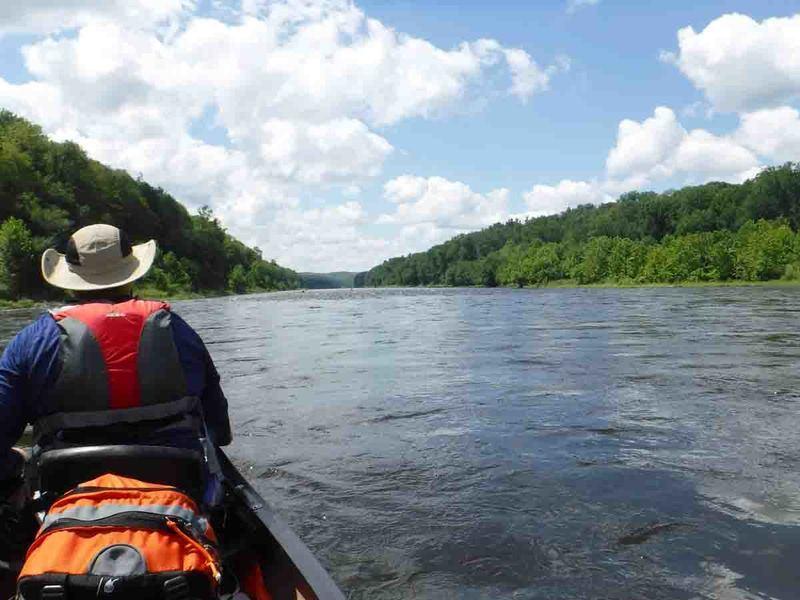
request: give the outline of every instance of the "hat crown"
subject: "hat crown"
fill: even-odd
[[[92,273],[100,273],[115,268],[126,256],[123,250],[121,230],[113,226],[104,224],[97,224],[84,227],[77,231],[71,236],[68,253],[68,262],[75,267],[79,267],[83,272]]]
[[[108,224],[96,224],[81,228],[70,237],[65,255],[50,247],[42,254],[41,267],[43,277],[51,285],[64,289],[81,291],[109,289],[130,283],[146,275],[152,266],[156,256],[157,248],[155,239],[133,246],[124,231]]]

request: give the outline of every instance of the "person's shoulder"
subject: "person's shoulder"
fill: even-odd
[[[45,311],[24,329],[29,335],[43,337],[51,337],[54,335],[58,336],[58,327],[56,319],[51,311]]]
[[[182,327],[191,328],[183,317],[178,313],[170,308],[172,307],[167,306],[167,310],[169,310],[170,316],[170,321],[173,325],[177,325]]]
[[[46,311],[41,314],[28,325],[21,330],[18,335],[32,335],[57,330],[56,321],[54,317],[54,311]]]
[[[9,344],[8,348],[15,352],[22,350],[26,352],[43,342],[58,340],[58,328],[54,319],[50,312],[45,312],[18,332]]]
[[[186,320],[174,311],[170,310],[170,325],[173,331],[173,334],[176,340],[190,345],[203,345],[202,340],[199,335]]]

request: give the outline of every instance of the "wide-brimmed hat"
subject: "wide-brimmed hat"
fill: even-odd
[[[43,253],[41,263],[42,274],[47,283],[63,289],[81,291],[108,289],[128,284],[144,276],[150,270],[156,255],[157,246],[154,240],[138,245],[132,246],[126,234],[116,227],[105,224],[97,224],[84,227],[73,234],[69,240],[66,254],[62,254],[51,248]]]

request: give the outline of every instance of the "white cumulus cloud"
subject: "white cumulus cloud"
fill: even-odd
[[[766,109],[742,115],[740,125],[734,137],[743,145],[772,161],[778,163],[789,161],[800,161],[800,112],[795,108],[785,106],[772,109]]]
[[[318,183],[339,180],[346,182],[365,176],[375,176],[379,174],[382,163],[393,149],[389,142],[369,129],[364,123],[358,120],[341,118],[321,123],[306,123],[285,119],[269,119],[261,126],[260,139],[260,154],[271,175],[304,183]]]
[[[609,187],[626,187],[632,189],[650,185],[676,176],[684,183],[700,183],[716,179],[731,181],[741,181],[754,174],[759,167],[760,161],[754,153],[731,136],[719,136],[702,129],[687,131],[679,122],[673,110],[666,107],[656,107],[653,116],[641,122],[626,119],[619,124],[617,142],[608,154],[606,168],[609,180],[616,183]]]
[[[426,178],[409,175],[403,175],[387,182],[384,186],[384,197],[396,205],[395,212],[380,215],[378,223],[410,225],[429,224],[441,229],[462,230],[479,228],[502,220],[508,215],[508,201],[509,191],[504,188],[492,190],[485,194],[474,192],[467,184],[438,177]]]
[[[741,14],[726,14],[712,21],[699,33],[691,27],[685,27],[678,32],[678,53],[662,52],[662,59],[675,64],[697,88],[703,91],[716,110],[742,112],[776,106],[800,98],[800,15],[766,19],[760,22]]]
[[[687,182],[718,180],[741,182],[753,176],[761,167],[759,160],[755,154],[728,136],[719,136],[702,129],[689,131],[676,150],[672,163],[675,173],[684,175]]]
[[[686,134],[671,109],[664,107],[656,107],[653,116],[641,122],[628,119],[621,121],[618,127],[617,141],[607,157],[606,166],[609,176],[613,178],[626,178],[633,175],[656,176],[668,176],[670,168],[667,164]]]
[[[157,24],[177,18],[195,6],[195,0],[72,0],[66,4],[63,0],[22,0],[0,2],[0,36],[4,33],[39,33],[43,34],[71,29],[101,19],[114,20],[137,26]]]
[[[360,270],[372,265],[372,258],[377,256],[382,259],[402,251],[402,247],[395,242],[366,234],[362,227],[368,218],[363,207],[358,201],[348,201],[341,204],[306,208],[286,206],[270,210],[261,205],[254,206],[255,212],[227,215],[229,223],[236,223],[244,233],[243,240],[254,245],[265,239],[271,240],[271,247],[277,256],[281,256],[287,264],[302,264],[304,270],[321,271],[346,270]],[[369,262],[365,266],[365,256]]]
[[[555,185],[536,184],[523,196],[527,211],[523,216],[534,217],[559,213],[567,209],[586,204],[596,204],[613,199],[604,192],[602,186],[595,182],[576,181],[564,179]]]

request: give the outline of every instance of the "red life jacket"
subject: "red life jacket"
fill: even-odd
[[[60,330],[59,358],[61,369],[49,395],[51,402],[50,413],[34,423],[35,439],[48,438],[52,443],[61,431],[141,423],[186,417],[198,413],[198,398],[188,397],[185,377],[171,330],[169,305],[163,302],[134,300],[120,303],[91,303],[60,309],[52,314]],[[45,446],[59,445],[45,442]]]

